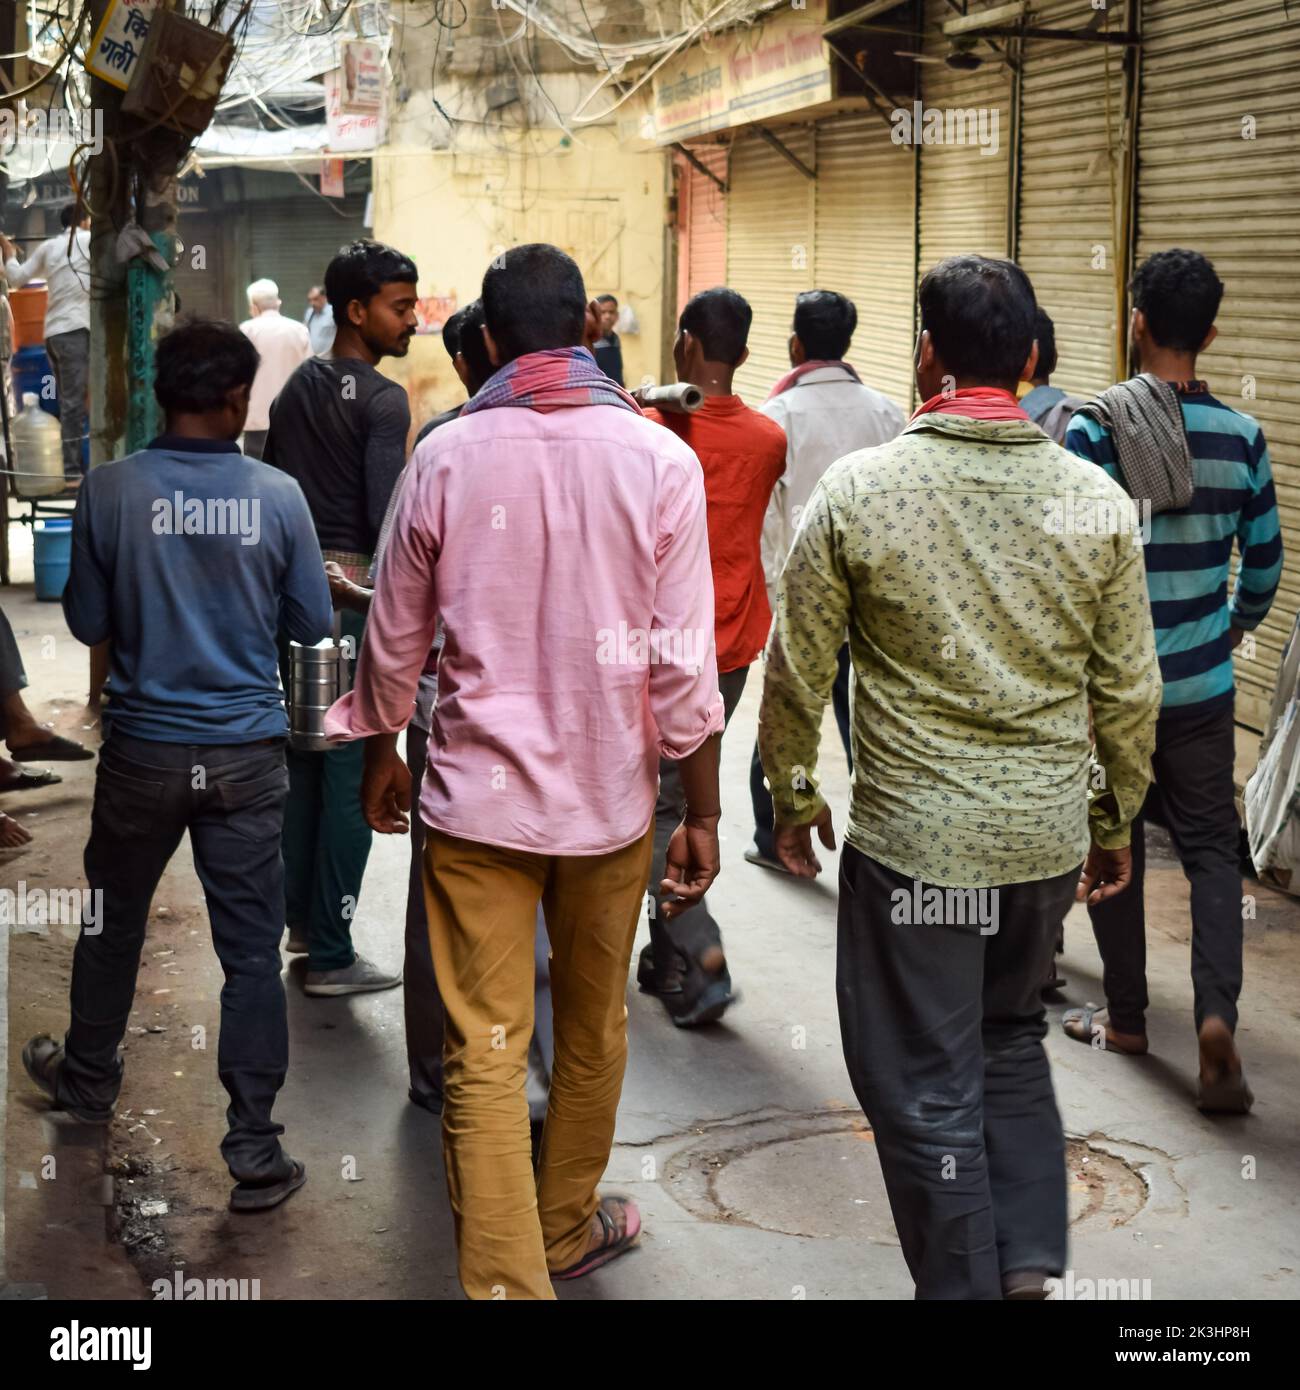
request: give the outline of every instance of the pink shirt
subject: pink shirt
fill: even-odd
[[[260,361],[250,394],[249,409],[245,427],[248,431],[264,431],[268,429],[270,406],[288,379],[302,362],[312,355],[308,331],[304,325],[286,318],[273,309],[264,311],[240,324],[240,328],[258,350]]]
[[[344,739],[404,729],[440,613],[445,631],[420,812],[425,823],[450,835],[523,851],[562,855],[602,854],[635,841],[653,816],[659,757],[682,758],[723,727],[713,636],[713,602],[701,464],[673,433],[619,407],[595,405],[542,412],[516,407],[491,408],[444,425],[417,446],[408,468],[367,625],[354,690],[327,713],[326,733]]]

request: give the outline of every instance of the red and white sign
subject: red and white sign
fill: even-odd
[[[354,113],[343,110],[342,94],[344,82],[342,69],[334,69],[324,75],[325,102],[329,152],[343,153],[371,150],[382,144],[385,136],[386,119],[382,109],[375,113]]]

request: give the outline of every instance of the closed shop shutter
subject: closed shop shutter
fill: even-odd
[[[749,359],[736,375],[736,391],[754,406],[761,404],[778,378],[789,370],[788,342],[796,293],[812,287],[814,259],[814,184],[753,131],[741,131],[732,147],[727,216],[727,283],[750,302],[754,315],[749,341]],[[814,164],[811,127],[780,127],[774,132],[806,165]]]
[[[1254,658],[1237,654],[1237,720],[1256,731],[1264,728],[1282,646],[1292,630],[1300,597],[1300,318],[1300,101],[1297,96],[1297,29],[1295,17],[1274,0],[1146,0],[1143,11],[1143,50],[1138,148],[1138,257],[1179,245],[1209,255],[1226,287],[1216,340],[1198,366],[1216,397],[1258,419],[1269,445],[1288,559],[1272,612],[1257,632]]]
[[[1032,280],[1039,302],[1054,321],[1059,361],[1052,384],[1088,397],[1111,385],[1116,376],[1116,320],[1122,309],[1126,268],[1115,248],[1122,243],[1123,177],[1124,60],[1122,49],[1094,43],[1026,40],[1020,107],[1021,131],[1018,261]],[[1081,27],[1078,0],[1050,0],[1034,17],[1035,26],[1061,29]],[[1120,32],[1127,26],[1122,3],[1106,11],[1110,27]]]
[[[890,127],[875,114],[859,114],[820,122],[816,129],[815,286],[838,291],[855,301],[859,322],[849,357],[865,382],[906,407],[911,399],[915,266],[914,209],[915,149],[892,143]]]
[[[323,282],[326,266],[342,246],[368,234],[363,225],[365,194],[356,194],[331,201],[327,207],[318,198],[248,201],[250,279],[270,278],[277,284],[286,317],[301,318],[307,309],[306,296],[312,286]],[[244,286],[237,287],[242,304]]]
[[[923,109],[933,109],[946,117],[949,112],[983,112],[986,143],[933,143],[920,146],[920,237],[919,274],[923,274],[941,259],[961,252],[1005,257],[1010,250],[1008,232],[1009,155],[1012,139],[1010,71],[1000,53],[983,40],[972,49],[982,64],[972,71],[956,70],[941,61],[924,63],[920,72]],[[943,0],[927,0],[923,55],[943,60],[951,48],[940,27],[957,12]],[[1005,51],[1007,39],[994,40]],[[992,140],[996,113],[996,149]]]
[[[679,232],[683,244],[679,247],[678,314],[690,297],[701,290],[726,284],[727,197],[718,185],[679,156],[681,212]],[[725,183],[727,179],[727,147],[714,145],[691,149],[692,153]]]

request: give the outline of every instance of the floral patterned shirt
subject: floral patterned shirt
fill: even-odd
[[[828,468],[808,502],[778,589],[778,609],[768,645],[759,744],[779,823],[806,824],[825,806],[816,779],[819,732],[846,629],[856,677],[853,706],[853,791],[846,837],[860,851],[901,873],[941,886],[991,886],[1039,880],[1065,872],[1083,860],[1090,838],[1105,848],[1123,847],[1147,791],[1161,691],[1141,544],[1126,493],[1099,469],[1065,451],[1027,421],[978,421],[949,413],[916,419],[891,443],[847,455]]]

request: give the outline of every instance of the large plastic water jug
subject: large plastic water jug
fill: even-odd
[[[30,392],[23,394],[23,409],[10,427],[15,457],[14,465],[16,492],[21,499],[32,499],[59,494],[64,491],[65,485],[62,452],[61,426],[55,418],[41,409],[36,395]]]

